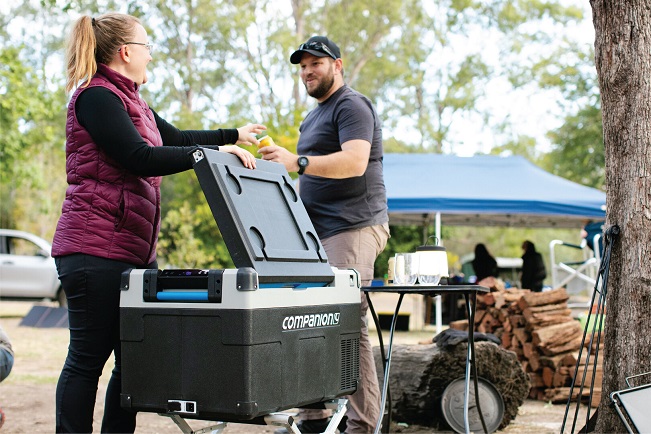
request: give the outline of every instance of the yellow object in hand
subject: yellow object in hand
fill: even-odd
[[[274,141],[273,140],[270,136],[266,135],[259,140],[259,143],[258,148],[261,148],[266,146],[275,145]]]

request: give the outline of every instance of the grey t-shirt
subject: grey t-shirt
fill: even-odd
[[[346,230],[387,223],[388,215],[386,192],[383,177],[383,152],[381,123],[370,100],[358,92],[345,85],[324,102],[320,104],[307,115],[300,127],[300,133],[297,149],[299,155],[326,155],[341,151],[341,144],[350,140],[361,139],[371,143],[371,152],[366,172],[361,176],[342,179],[326,178],[304,174],[300,178],[300,194],[319,237],[323,239]]]

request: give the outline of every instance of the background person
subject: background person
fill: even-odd
[[[603,230],[605,222],[601,221],[595,222],[591,220],[587,220],[584,226],[581,231],[582,242],[581,245],[583,246],[587,245],[594,253],[595,251],[594,240],[595,236],[600,234],[602,235],[599,239],[597,248],[600,253],[603,248]]]
[[[363,285],[369,285],[373,277],[374,262],[384,248],[389,237],[387,203],[382,164],[383,152],[381,122],[370,100],[346,85],[343,78],[344,69],[339,47],[325,36],[313,36],[289,57],[292,64],[300,64],[300,76],[309,95],[317,100],[318,106],[309,113],[302,122],[297,146],[298,156],[276,145],[260,149],[263,159],[283,163],[287,170],[300,173],[299,192],[327,254],[330,265],[340,268],[353,268],[360,272]],[[366,320],[368,306],[365,295],[361,292],[360,383],[355,394],[349,396],[346,433],[373,432],[380,414],[380,394],[375,365]],[[317,410],[302,410],[300,426],[302,432],[321,432],[326,428],[328,412]]]
[[[543,287],[543,281],[546,277],[546,268],[541,254],[536,251],[535,246],[531,241],[527,240],[523,242],[522,247],[524,253],[522,257],[523,262],[521,278],[521,287],[524,289],[529,289],[535,292],[541,292]]]
[[[220,146],[229,143],[256,144],[257,140],[252,135],[266,128],[258,124],[227,130],[180,131],[157,115],[139,95],[140,86],[147,82],[147,65],[153,59],[147,33],[137,18],[125,14],[109,13],[96,18],[83,16],[74,23],[67,51],[67,91],[84,81],[73,94],[69,104],[66,127],[66,166],[68,187],[53,242],[52,254],[68,301],[70,340],[67,357],[57,385],[56,398],[56,432],[91,433],[98,381],[110,353],[115,353],[115,365],[107,388],[101,432],[134,433],[137,413],[123,409],[120,404],[121,376],[119,321],[120,278],[123,271],[133,268],[157,268],[156,249],[160,220],[160,176],[186,171],[192,167],[191,154],[198,144],[234,154],[249,168],[256,167],[253,154],[236,146]]]
[[[474,258],[472,262],[472,266],[476,276],[477,283],[487,277],[498,277],[498,268],[496,259],[491,255],[483,243],[479,243],[475,246],[474,253]]]
[[[10,340],[6,333],[0,325],[0,382],[7,378],[11,371],[14,363],[14,354]],[[0,429],[4,423],[5,419],[5,415],[0,405]]]
[[[4,330],[0,325],[0,382],[4,381],[8,376],[13,368],[14,360],[14,354],[12,346],[9,338]]]

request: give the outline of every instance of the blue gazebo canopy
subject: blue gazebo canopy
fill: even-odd
[[[436,214],[440,212],[441,220],[446,225],[546,227],[580,228],[584,219],[605,220],[606,194],[600,190],[578,184],[545,171],[519,156],[508,157],[488,156],[461,157],[437,154],[384,154],[384,173],[391,224],[428,224],[433,221]]]

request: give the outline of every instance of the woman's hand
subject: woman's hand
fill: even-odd
[[[266,130],[266,126],[261,124],[248,124],[242,127],[237,128],[238,132],[238,139],[236,144],[240,144],[249,146],[252,145],[258,145],[259,141],[255,137],[256,134],[260,134],[262,131]]]
[[[223,152],[230,153],[237,156],[242,162],[244,166],[250,169],[256,169],[255,159],[254,155],[250,152],[235,145],[225,145],[219,147],[219,151]]]

